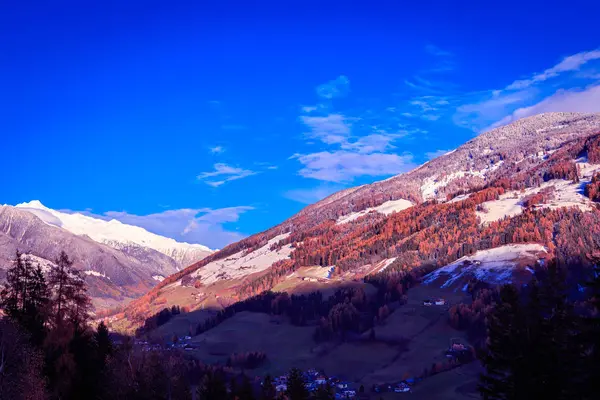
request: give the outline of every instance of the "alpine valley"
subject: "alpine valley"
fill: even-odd
[[[404,174],[366,185],[343,190],[307,207],[280,224],[213,252],[204,246],[180,243],[125,224],[45,208],[39,201],[0,207],[0,257],[7,266],[17,249],[49,268],[61,249],[66,251],[84,273],[98,311],[111,330],[134,335],[140,350],[163,352],[181,348],[186,356],[210,365],[226,366],[227,374],[249,373],[257,377],[285,375],[293,367],[308,372],[305,376],[320,379],[314,369],[339,378],[337,392],[349,397],[361,390],[376,396],[398,396],[395,392],[410,391],[421,399],[477,399],[480,373],[484,370],[478,354],[488,346],[489,316],[499,298],[510,300],[499,288],[508,282],[525,288],[533,281],[552,279],[549,265],[566,267],[568,274],[562,283],[583,300],[586,281],[600,251],[600,114],[548,113],[522,119],[479,135],[463,145]],[[286,386],[282,377],[277,388]]]
[[[576,264],[569,279],[583,279],[583,267],[590,264],[600,242],[600,213],[596,202],[600,196],[600,114],[548,113],[522,119],[479,135],[463,145],[404,174],[371,184],[343,190],[309,206],[280,224],[228,246],[167,277],[147,293],[111,314],[109,322],[113,329],[130,332],[155,343],[169,342],[173,335],[187,336],[185,345],[193,356],[210,363],[231,363],[231,354],[262,354],[268,361],[252,373],[283,374],[291,368],[320,368],[362,386],[376,388],[384,382],[396,382],[402,377],[430,377],[412,390],[423,398],[469,398],[477,394],[479,363],[462,363],[454,351],[456,345],[473,352],[485,341],[485,318],[495,289],[504,283],[526,284],[550,263]]]
[[[116,220],[104,220],[77,213],[70,213],[58,211],[46,207],[39,201],[36,200],[14,206],[0,206],[0,265],[5,267],[10,265],[17,250],[41,265],[46,271],[53,266],[60,251],[64,251],[73,259],[75,267],[83,271],[93,303],[98,310],[122,305],[146,292],[166,277],[211,254],[212,250],[203,245],[183,243],[151,233],[140,227],[124,224]],[[4,270],[0,270],[0,275],[5,274]]]

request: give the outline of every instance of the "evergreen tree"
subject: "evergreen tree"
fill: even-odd
[[[55,327],[60,326],[66,322],[70,322],[76,327],[83,326],[89,318],[90,300],[86,293],[87,289],[79,270],[73,268],[73,261],[69,259],[66,253],[62,251],[56,261],[56,267],[52,268],[49,274],[49,282],[50,286],[54,291],[54,295],[52,303],[53,308],[52,311],[53,323]]]
[[[242,380],[241,386],[239,388],[238,394],[239,400],[253,400],[255,399],[253,386],[252,385],[249,379],[246,375],[243,375]]]
[[[298,368],[292,368],[289,373],[287,379],[287,387],[286,394],[290,400],[305,400],[309,398],[309,393],[306,387],[306,382],[302,373]]]
[[[110,339],[108,327],[104,323],[104,321],[101,321],[94,335],[95,340],[98,351],[98,357],[101,369],[106,365],[107,357],[111,355],[113,351],[112,343]]]
[[[273,400],[275,399],[277,395],[275,386],[271,376],[267,375],[264,380],[262,385],[261,392],[261,400]]]
[[[318,400],[334,400],[335,398],[335,392],[333,387],[329,382],[325,382],[327,383],[319,386],[315,394],[315,399]]]
[[[45,330],[46,313],[49,300],[49,293],[45,278],[39,265],[34,266],[29,258],[24,258],[21,253],[17,251],[13,266],[7,270],[7,284],[0,294],[0,305],[8,317],[20,325],[29,335],[32,342],[35,346],[39,346],[43,342]]]
[[[588,302],[589,310],[588,314],[583,318],[581,334],[579,340],[582,344],[587,352],[587,356],[582,366],[583,371],[582,376],[584,380],[582,387],[583,390],[582,399],[593,399],[600,391],[600,257],[592,257],[593,266],[591,273],[591,279],[586,283],[589,293],[589,298]]]
[[[523,356],[523,346],[521,342],[525,317],[519,301],[519,293],[513,285],[504,285],[500,291],[500,300],[488,317],[488,337],[487,350],[481,360],[487,372],[482,374],[479,389],[483,399],[512,399],[527,398],[528,389],[526,383],[521,379],[527,372],[522,369]]]
[[[204,378],[200,393],[200,399],[204,400],[227,399],[227,390],[225,382],[220,374],[215,371],[208,371]]]

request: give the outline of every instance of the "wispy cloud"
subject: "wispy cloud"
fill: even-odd
[[[343,189],[343,186],[335,185],[320,185],[314,188],[302,189],[296,189],[290,190],[284,193],[284,197],[297,202],[304,204],[312,204],[325,198],[330,195]]]
[[[383,176],[401,173],[411,169],[415,166],[412,161],[412,157],[409,153],[404,155],[381,153],[360,153],[343,150],[336,151],[326,151],[303,155],[297,155],[296,158],[303,164],[303,168],[298,172],[301,176],[329,182],[351,182],[354,178],[362,176]]]
[[[319,109],[318,108],[317,106],[303,106],[302,109],[302,111],[306,113],[310,113]]]
[[[592,50],[578,53],[564,58],[556,64],[540,72],[534,73],[529,78],[516,80],[503,88],[474,93],[466,93],[462,95],[463,102],[456,107],[456,112],[453,117],[456,124],[478,132],[508,123],[520,118],[542,112],[559,111],[586,112],[599,110],[593,101],[597,101],[597,92],[596,87],[600,82],[600,50]]]
[[[546,112],[580,112],[587,113],[600,112],[600,84],[596,84],[583,89],[560,90],[552,95],[545,98],[541,101],[531,106],[519,108],[510,114],[483,130],[490,129],[514,122],[519,119]]]
[[[211,186],[216,187],[220,186],[225,183],[243,178],[257,174],[258,172],[253,171],[231,166],[227,164],[223,163],[216,163],[214,166],[214,171],[204,172],[198,175],[197,179],[202,181]],[[213,180],[209,178],[217,178],[215,177],[223,178],[219,180]]]
[[[304,114],[299,117],[300,121],[309,128],[306,135],[311,141],[318,140],[329,148],[308,154],[295,154],[290,158],[298,161],[302,166],[298,173],[301,176],[327,182],[348,183],[359,177],[368,176],[383,176],[397,174],[413,167],[412,155],[406,153],[394,154],[390,151],[397,148],[395,142],[416,132],[414,129],[407,129],[400,122],[397,107],[384,107],[379,111],[368,108],[348,114],[333,111],[333,105],[326,109],[302,108]],[[330,98],[338,96],[347,84],[347,78],[341,77],[335,80],[319,86],[318,93],[321,97]],[[324,193],[324,189],[320,186],[318,193]],[[299,196],[305,192],[291,192]]]
[[[591,61],[600,59],[600,50],[594,50],[592,51],[588,51],[582,52],[566,57],[559,63],[539,73],[534,74],[531,78],[515,81],[506,87],[506,90],[522,90],[534,84],[539,83],[558,76],[563,73],[579,70],[582,66]]]
[[[323,98],[328,99],[333,99],[333,98],[346,96],[350,90],[350,83],[348,77],[341,75],[335,79],[323,84],[319,85],[316,89],[318,95]]]
[[[446,57],[454,55],[450,52],[442,49],[432,44],[429,44],[425,46],[425,51],[435,56],[442,57]]]
[[[444,150],[440,149],[435,151],[425,153],[425,157],[427,160],[431,160],[444,155],[450,151],[451,150]]]
[[[320,140],[328,144],[341,143],[345,141],[350,134],[351,120],[343,115],[341,114],[331,114],[324,116],[301,116],[300,118],[302,122],[310,128],[309,136]]]
[[[225,229],[224,224],[237,222],[242,214],[255,208],[248,206],[238,206],[217,209],[205,208],[192,208],[168,210],[162,212],[145,215],[137,215],[122,211],[109,211],[100,215],[87,212],[83,212],[83,214],[106,220],[115,219],[123,223],[141,227],[151,232],[183,242],[203,244],[211,248],[220,248],[226,245],[244,238],[245,234]]]
[[[211,153],[215,154],[219,154],[224,152],[225,150],[225,148],[219,145],[218,146],[210,147],[209,149]]]

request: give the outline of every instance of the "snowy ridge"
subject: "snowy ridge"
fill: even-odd
[[[186,266],[205,257],[214,251],[203,245],[178,242],[173,239],[154,234],[140,227],[125,224],[113,219],[108,221],[88,216],[78,213],[71,214],[50,209],[37,200],[36,200],[14,206],[32,213],[48,224],[60,227],[77,235],[85,235],[97,242],[102,243],[121,250],[125,246],[133,244],[155,250],[174,259],[182,266]]]

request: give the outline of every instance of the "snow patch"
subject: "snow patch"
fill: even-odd
[[[477,211],[477,215],[480,219],[481,224],[485,224],[503,219],[505,217],[512,217],[521,214],[524,209],[522,203],[525,197],[538,193],[545,189],[554,188],[554,198],[545,204],[541,204],[536,206],[538,208],[554,209],[564,207],[577,207],[584,211],[591,211],[594,206],[593,202],[583,194],[583,190],[586,184],[589,183],[594,173],[600,170],[600,165],[592,165],[581,161],[577,165],[580,171],[580,181],[578,184],[568,180],[557,179],[545,182],[538,187],[530,188],[523,191],[510,191],[500,196],[498,200],[494,200],[482,203],[482,207],[487,210],[486,212]]]
[[[443,178],[439,179],[439,175],[435,175],[424,179],[421,189],[422,196],[425,201],[437,198],[438,190],[445,187],[454,180],[468,176],[477,177],[485,180],[487,175],[496,170],[503,164],[503,160],[488,166],[481,170],[477,170],[459,171],[445,175]]]
[[[398,257],[392,257],[394,258],[387,259],[382,262],[379,267],[378,272],[381,272],[388,268],[397,258]]]
[[[91,276],[102,277],[110,280],[110,277],[107,276],[103,273],[97,272],[99,271],[90,270],[86,270],[82,272],[88,276],[93,275]]]
[[[277,236],[268,241],[265,245],[258,249],[249,253],[244,250],[229,256],[223,259],[212,262],[194,272],[192,276],[200,279],[203,284],[208,285],[216,282],[222,279],[234,279],[265,270],[269,268],[275,262],[288,258],[293,250],[290,244],[284,246],[278,250],[270,250],[272,245],[288,237],[290,233],[286,233]]]
[[[386,215],[386,216],[391,214],[394,212],[398,212],[413,206],[413,203],[407,200],[403,199],[395,200],[388,201],[376,207],[370,207],[358,212],[354,212],[344,216],[339,217],[335,224],[339,224],[338,225],[350,222],[373,211]]]
[[[153,275],[152,278],[157,281],[162,282],[165,278],[164,276],[160,275]]]
[[[446,281],[440,286],[445,289],[457,282],[462,278],[468,276],[472,276],[482,281],[492,284],[497,284],[510,283],[513,272],[520,260],[527,259],[537,259],[539,254],[547,252],[546,248],[539,244],[528,243],[530,244],[518,244],[508,245],[486,250],[478,251],[475,255],[462,257],[458,260],[427,275],[423,279],[423,283],[430,284],[440,278]]]

